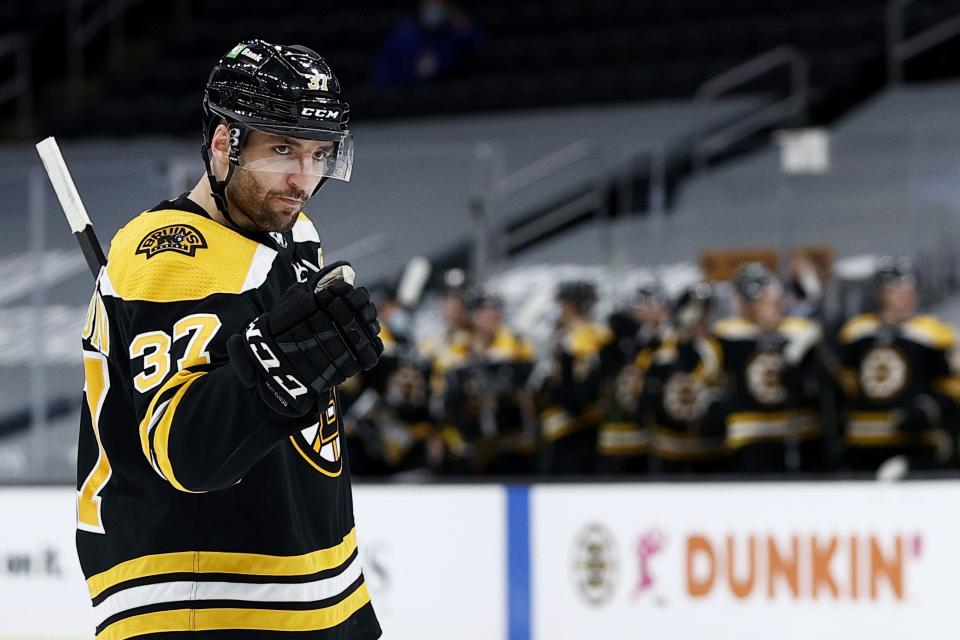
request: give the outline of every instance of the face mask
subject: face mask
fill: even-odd
[[[421,19],[424,25],[428,28],[434,29],[443,25],[446,20],[447,14],[446,8],[444,6],[437,4],[431,4],[424,8],[421,15]]]

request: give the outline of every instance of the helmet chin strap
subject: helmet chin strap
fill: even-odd
[[[222,214],[229,225],[238,230],[244,230],[234,221],[229,212],[226,195],[226,188],[228,183],[233,176],[236,166],[233,162],[228,162],[227,174],[224,180],[218,180],[214,174],[210,154],[210,143],[205,139],[202,148],[202,155],[205,165],[207,178],[211,189],[211,194],[218,209]],[[246,136],[246,128],[235,124],[228,124],[231,130],[230,143],[231,147],[230,154],[231,159],[238,158],[242,141]],[[238,135],[233,134],[234,129],[238,130]]]

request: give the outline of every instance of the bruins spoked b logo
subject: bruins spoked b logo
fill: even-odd
[[[787,398],[788,393],[781,380],[784,364],[782,353],[769,351],[756,354],[746,366],[746,380],[748,389],[756,400],[765,405],[776,405],[784,402]]]
[[[151,232],[141,240],[135,252],[137,254],[145,254],[147,259],[165,251],[171,251],[193,257],[198,250],[208,247],[206,241],[202,234],[193,226],[185,224],[176,224],[159,228]]]
[[[580,530],[574,542],[573,555],[573,575],[575,584],[581,596],[589,605],[597,607],[607,604],[613,596],[617,585],[618,573],[618,550],[612,532],[601,523],[590,523]]]
[[[303,429],[298,433],[290,436],[290,441],[303,458],[315,469],[325,475],[332,477],[338,477],[342,471],[342,454],[336,401],[332,393],[328,404],[317,422]]]
[[[663,407],[668,416],[674,420],[681,422],[690,422],[701,417],[706,407],[707,402],[706,385],[697,377],[691,374],[678,372],[670,376],[664,385],[663,398]]]
[[[863,359],[860,370],[860,383],[864,394],[869,398],[879,400],[888,400],[900,394],[906,387],[909,375],[909,366],[905,357],[896,348],[887,346],[879,346],[870,350]]]

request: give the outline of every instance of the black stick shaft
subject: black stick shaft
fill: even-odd
[[[97,278],[102,267],[106,265],[106,259],[100,244],[91,225],[86,225],[82,231],[74,233],[86,261],[95,279]]]

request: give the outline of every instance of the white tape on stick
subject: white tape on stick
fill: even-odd
[[[35,145],[73,232],[80,233],[91,223],[55,138],[49,137]]]

